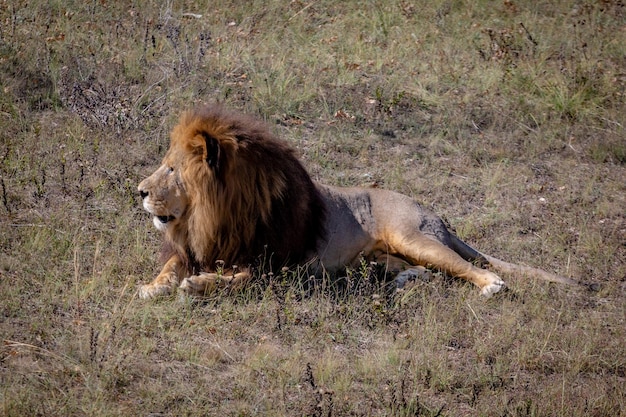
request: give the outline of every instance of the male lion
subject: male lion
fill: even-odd
[[[396,268],[400,264],[416,267],[436,268],[450,275],[468,280],[480,288],[482,295],[490,296],[501,289],[504,283],[496,274],[480,267],[490,265],[506,273],[520,273],[556,282],[571,283],[575,281],[534,268],[507,263],[474,250],[449,231],[440,218],[405,195],[376,188],[340,188],[314,183],[290,147],[273,136],[264,125],[243,115],[232,113],[217,105],[198,107],[184,114],[172,133],[170,147],[159,168],[138,186],[144,207],[153,217],[154,226],[165,234],[165,266],[150,284],[140,286],[139,297],[148,298],[169,293],[177,287],[190,294],[205,294],[220,286],[239,287],[252,277],[251,268],[258,267],[262,258],[266,269],[306,263],[318,271],[333,272],[358,263],[363,257],[388,263]]]

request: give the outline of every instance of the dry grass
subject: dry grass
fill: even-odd
[[[325,1],[199,2],[5,2],[0,9],[0,415],[76,415],[549,416],[626,416],[626,141],[624,101],[626,92],[626,7],[619,1],[550,2],[510,1],[461,3],[452,1],[332,2]],[[159,237],[139,205],[135,185],[156,166],[168,145],[168,132],[180,110],[194,102],[218,100],[267,120],[277,133],[297,147],[315,179],[347,186],[371,182],[412,195],[444,216],[463,238],[489,254],[602,284],[596,293],[505,276],[511,290],[487,301],[468,285],[439,275],[399,295],[365,279],[353,294],[343,294],[331,282],[306,292],[292,276],[276,277],[272,286],[200,301],[173,298],[144,303],[135,298],[136,287],[156,274]],[[357,281],[369,275],[363,269],[350,275]]]

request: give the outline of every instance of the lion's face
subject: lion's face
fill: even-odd
[[[193,265],[194,270],[212,271],[218,259],[229,265],[251,265],[266,253],[271,253],[272,261],[281,266],[286,260],[297,261],[316,248],[318,237],[322,235],[325,208],[318,191],[304,168],[287,145],[273,137],[262,124],[243,116],[231,113],[218,106],[205,106],[184,113],[170,135],[170,146],[160,167],[138,186],[144,207],[153,217],[154,225],[165,234],[166,250],[174,251],[186,265]]]
[[[141,182],[138,187],[141,196],[143,200],[143,206],[149,213],[153,215],[153,222],[156,228],[161,231],[165,231],[175,226],[185,214],[188,204],[188,200],[181,174],[181,167],[180,160],[172,155],[172,152],[168,152],[161,165],[153,174]]]

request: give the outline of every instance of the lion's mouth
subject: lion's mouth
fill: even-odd
[[[175,217],[171,215],[169,216],[155,216],[161,223],[165,224],[171,221],[175,220]]]

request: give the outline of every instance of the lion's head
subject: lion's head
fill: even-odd
[[[167,246],[185,260],[191,270],[213,270],[218,259],[229,265],[252,264],[263,255],[277,267],[286,262],[300,262],[308,251],[314,250],[319,237],[324,233],[324,205],[317,189],[305,170],[288,146],[271,135],[263,124],[213,105],[197,108],[183,114],[178,125],[172,130],[170,147],[159,168],[138,186],[144,207],[153,217],[154,226],[165,233]]]

